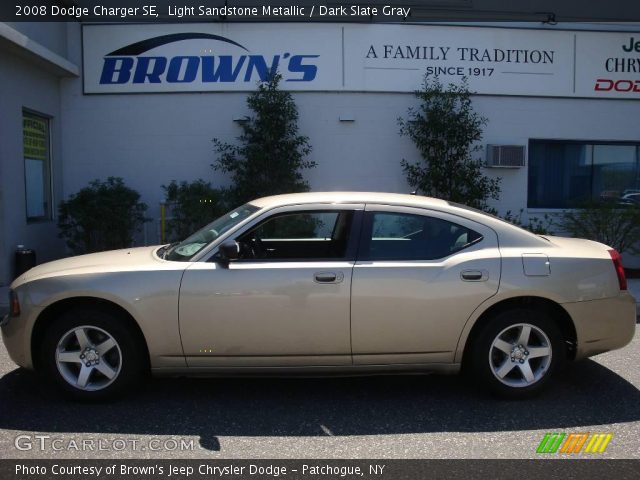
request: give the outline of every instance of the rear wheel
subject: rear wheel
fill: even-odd
[[[498,395],[510,398],[526,398],[539,393],[546,385],[556,370],[564,363],[566,354],[560,329],[545,313],[524,309],[510,309],[497,315],[486,325],[475,339],[470,351],[470,358],[466,359],[468,369],[480,386]]]
[[[67,395],[80,400],[102,400],[112,398],[134,384],[140,378],[146,367],[143,349],[122,318],[108,312],[83,308],[66,312],[53,322],[46,332],[43,340],[41,356],[42,373]]]

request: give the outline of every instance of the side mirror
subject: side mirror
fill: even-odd
[[[219,257],[223,266],[228,267],[229,262],[239,258],[240,246],[237,242],[233,241],[228,241],[219,246]]]

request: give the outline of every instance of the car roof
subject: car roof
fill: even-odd
[[[501,236],[501,245],[508,246],[540,245],[546,243],[542,238],[501,219],[472,208],[437,198],[415,195],[381,192],[306,192],[265,197],[248,202],[257,207],[270,209],[290,205],[331,203],[358,204],[372,203],[432,209],[460,216],[475,221],[491,228]]]
[[[288,205],[311,203],[381,203],[386,204],[429,207],[432,206],[443,208],[449,204],[445,200],[429,197],[415,195],[380,192],[307,192],[301,193],[285,194],[260,198],[250,202],[251,204],[261,208],[271,208]]]

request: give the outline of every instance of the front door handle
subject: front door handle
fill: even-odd
[[[338,283],[343,282],[344,276],[342,272],[332,272],[326,271],[328,272],[316,272],[314,275],[314,280],[318,283]]]
[[[489,275],[486,270],[463,270],[460,275],[463,281],[484,281],[488,280]]]

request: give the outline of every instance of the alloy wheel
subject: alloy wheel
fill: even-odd
[[[510,387],[520,388],[532,385],[542,379],[548,371],[552,357],[552,347],[548,336],[537,326],[525,322],[511,325],[500,332],[493,341],[489,350],[489,362],[492,373],[500,382]]]
[[[61,375],[67,383],[76,388],[85,391],[97,391],[105,388],[116,380],[122,368],[122,355],[120,347],[114,337],[104,330],[94,326],[85,325],[75,327],[64,334],[58,343],[55,354],[56,365]]]

